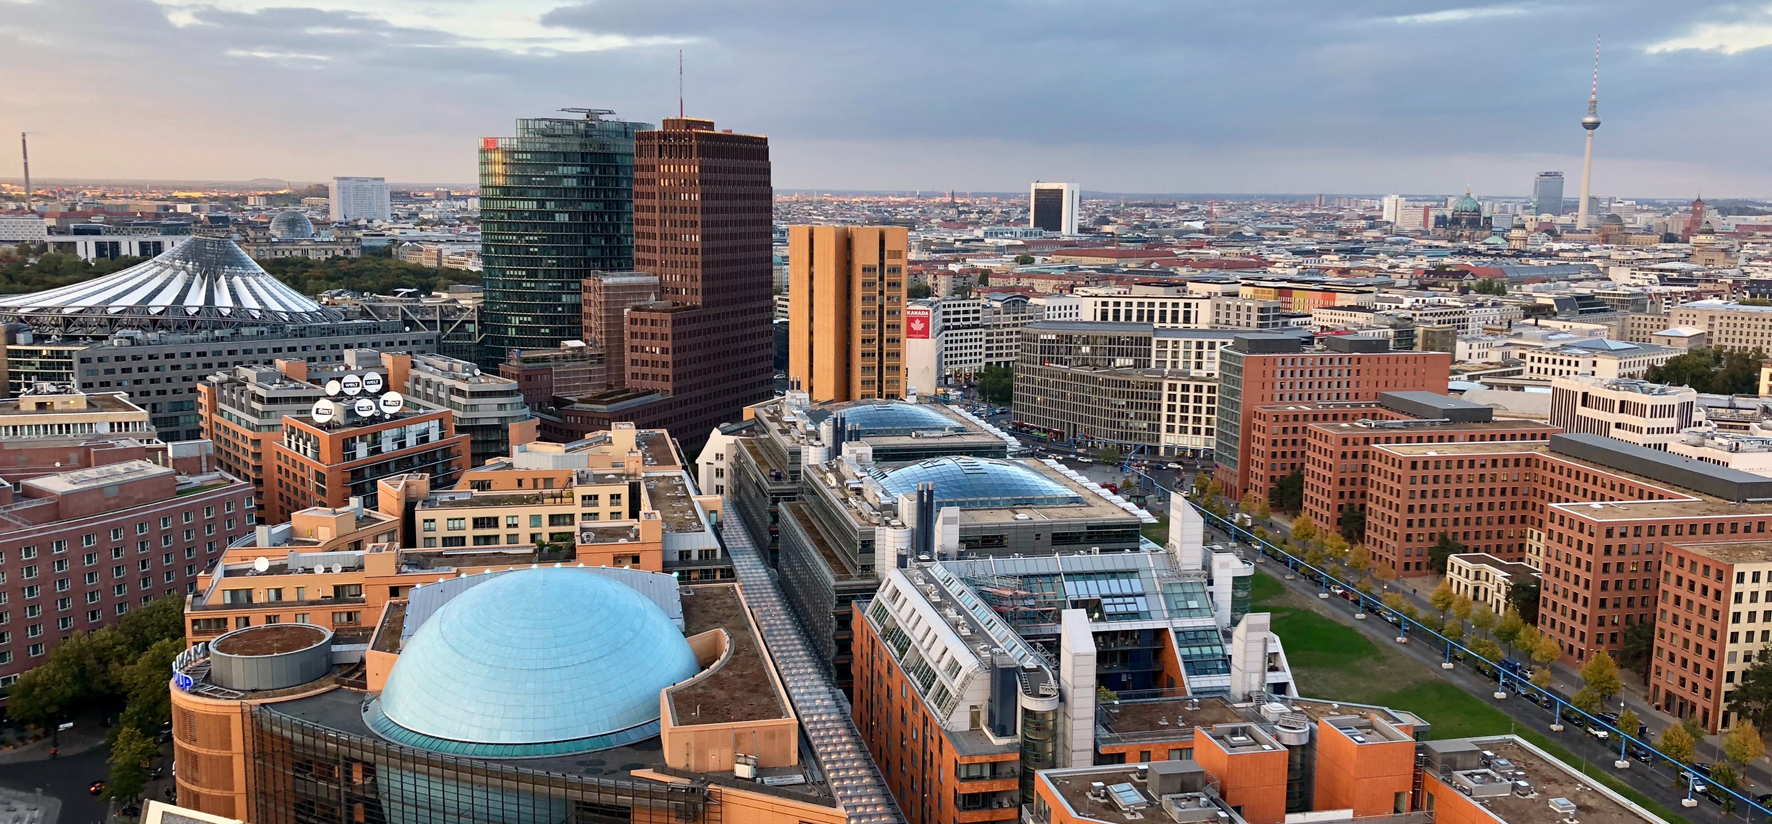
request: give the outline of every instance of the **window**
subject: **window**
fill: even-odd
[[[360,622],[360,612],[354,611],[347,612],[334,612],[332,615],[332,623],[336,626],[358,625]]]
[[[435,519],[426,519],[422,521],[422,531],[427,532],[432,532],[436,531],[436,523]]]

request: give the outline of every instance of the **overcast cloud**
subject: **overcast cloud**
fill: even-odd
[[[677,49],[685,50],[687,111],[736,130],[770,135],[778,188],[1021,191],[1031,179],[1072,180],[1095,192],[1459,192],[1523,195],[1541,168],[1578,176],[1594,35],[1605,36],[1594,191],[1636,197],[1772,196],[1772,2],[1388,0],[1148,0],[590,0],[0,0],[0,135],[30,130],[37,176],[226,179],[383,175],[395,181],[472,182],[478,137],[510,134],[512,120],[568,106],[604,107],[649,123],[676,112]],[[14,151],[3,151],[0,175],[18,174]]]

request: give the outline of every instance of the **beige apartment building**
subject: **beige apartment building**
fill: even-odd
[[[901,227],[792,226],[788,235],[791,284],[789,313],[790,329],[789,377],[816,402],[901,398],[905,393],[904,350],[907,291],[904,271],[908,254],[908,231]],[[919,333],[928,336],[927,316]]]

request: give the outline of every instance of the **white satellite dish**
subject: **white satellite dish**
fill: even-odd
[[[336,379],[330,379],[324,385],[324,391],[329,396],[336,396],[341,392],[342,386],[340,381]]]
[[[404,399],[400,393],[391,391],[382,395],[379,399],[379,406],[380,410],[383,414],[391,416],[400,412],[403,408]]]
[[[325,399],[317,400],[311,410],[311,416],[316,423],[324,424],[330,422],[335,418],[337,411],[334,403]]]
[[[357,398],[354,404],[353,411],[358,415],[362,417],[368,417],[376,413],[377,405],[375,400],[367,397]]]
[[[342,565],[338,563],[334,563],[332,567],[332,572],[335,574],[342,572]]]
[[[373,372],[368,372],[362,376],[362,385],[365,393],[373,395],[381,393],[384,387],[384,380],[381,374]]]
[[[253,561],[253,567],[256,572],[263,573],[268,571],[270,564],[266,557],[260,556]]]
[[[345,394],[351,396],[355,396],[361,393],[364,386],[363,379],[355,375],[346,375],[341,380],[342,389]]]

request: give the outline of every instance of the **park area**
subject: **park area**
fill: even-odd
[[[1295,681],[1306,697],[1383,706],[1414,712],[1432,725],[1431,736],[1437,739],[1515,733],[1672,822],[1685,821],[1670,810],[1648,799],[1605,771],[1578,758],[1540,731],[1520,724],[1479,697],[1447,681],[1435,670],[1403,654],[1396,646],[1375,641],[1364,632],[1331,616],[1319,602],[1292,590],[1273,577],[1258,571],[1251,585],[1252,610],[1270,612],[1273,631],[1282,639]]]

